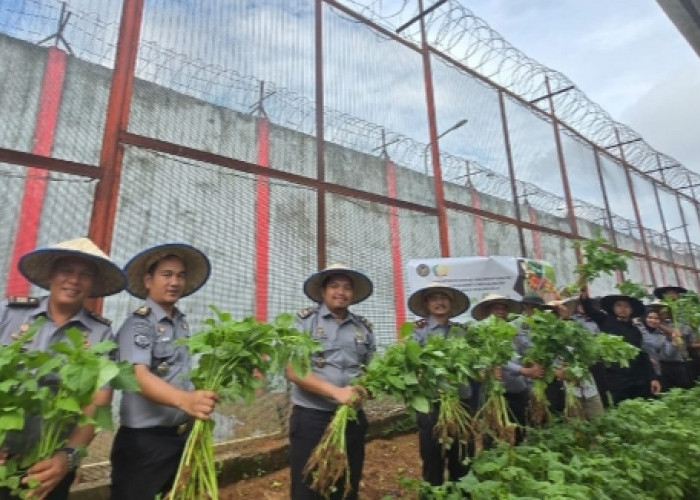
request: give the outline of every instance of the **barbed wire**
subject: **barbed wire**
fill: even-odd
[[[511,45],[486,23],[456,0],[451,0],[425,17],[430,45],[476,71],[485,78],[529,101],[547,94],[546,83],[548,79],[553,92],[569,86],[571,90],[553,97],[557,117],[593,143],[619,157],[619,147],[611,148],[619,134],[626,161],[662,184],[679,191],[700,183],[700,175],[688,170],[672,157],[653,150],[632,128],[614,121],[599,105],[589,100],[565,75],[541,65]],[[241,75],[235,70],[190,57],[186,54],[159,46],[155,41],[141,40],[139,47],[136,74],[139,78],[213,104],[248,114],[263,113],[274,123],[308,135],[316,135],[315,102],[297,92],[251,76]],[[324,140],[373,156],[386,155],[397,164],[422,173],[429,159],[427,145],[374,123],[325,107],[324,112]],[[109,67],[115,55],[118,23],[103,20],[99,14],[71,10],[72,15],[63,32],[77,57],[93,63]],[[484,166],[474,159],[458,156],[442,151],[440,158],[444,181],[474,187],[486,194],[514,203],[509,177]],[[38,27],[60,18],[59,4],[38,0],[25,0],[20,7],[1,5],[0,29],[13,36],[33,41],[47,37]],[[405,0],[398,2],[344,0],[338,3],[346,5],[363,17],[392,30],[417,14],[416,2]],[[524,181],[516,180],[516,191],[533,207],[559,218],[566,199]],[[574,200],[576,216],[597,223],[607,218],[605,209],[580,200]],[[420,43],[416,24],[401,32],[408,41]],[[636,227],[632,221],[613,214],[614,227]],[[661,232],[645,229],[654,238],[666,236]],[[545,113],[537,113],[543,120],[549,119]],[[565,132],[578,140],[577,136],[564,128]],[[673,239],[674,244],[686,245]]]
[[[562,89],[570,89],[552,97],[557,118],[599,147],[605,149],[618,159],[624,159],[631,165],[660,183],[674,189],[681,189],[700,182],[700,174],[686,168],[675,158],[655,150],[632,128],[613,119],[601,106],[594,102],[565,75],[538,62],[525,54],[507,41],[485,21],[464,6],[460,0],[450,0],[425,16],[426,31],[429,44],[483,76],[528,102],[548,94],[547,85],[548,80],[553,94]],[[416,2],[389,2],[391,6],[381,0],[343,0],[339,1],[373,22],[394,32],[407,20],[418,14]],[[416,44],[420,43],[419,25],[415,23],[400,33],[403,37]],[[616,132],[620,135],[620,143],[629,142],[621,147],[609,147],[616,144]]]

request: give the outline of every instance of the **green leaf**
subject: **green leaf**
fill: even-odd
[[[414,396],[410,402],[410,406],[414,409],[419,412],[426,413],[430,412],[431,408],[430,403],[426,397],[418,395],[419,396]]]
[[[0,430],[21,430],[24,426],[25,417],[24,416],[24,411],[21,409],[17,409],[11,413],[0,413]]]
[[[112,417],[111,405],[103,405],[97,406],[94,414],[92,418],[95,422],[96,427],[99,429],[108,430],[113,430],[114,426],[113,422]]]

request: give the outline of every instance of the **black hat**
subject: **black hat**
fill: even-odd
[[[641,301],[633,297],[626,295],[614,294],[616,295],[608,295],[603,297],[600,302],[601,308],[609,314],[614,315],[613,307],[615,303],[620,300],[623,300],[628,302],[632,308],[631,317],[642,317],[645,313],[645,308]]]
[[[523,305],[528,305],[532,306],[537,309],[545,311],[549,310],[553,310],[553,307],[545,303],[544,299],[537,294],[529,293],[522,297],[520,303]]]
[[[687,289],[680,286],[666,286],[664,287],[659,287],[653,290],[653,295],[660,299],[663,299],[666,293],[671,292],[675,292],[680,295],[688,292]]]

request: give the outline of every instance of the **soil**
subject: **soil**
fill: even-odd
[[[401,478],[417,480],[421,477],[421,463],[418,451],[418,439],[416,431],[387,438],[376,438],[366,443],[366,455],[359,497],[364,500],[400,499],[413,500],[417,499],[417,494],[400,483]],[[259,471],[259,475],[238,481],[220,489],[220,500],[246,499],[265,500],[283,500],[289,498],[289,467],[281,470],[267,474],[263,471]]]

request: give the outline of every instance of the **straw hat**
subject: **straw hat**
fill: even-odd
[[[473,308],[471,313],[473,318],[479,321],[485,319],[489,315],[488,310],[493,303],[504,303],[508,308],[508,312],[511,313],[517,314],[521,312],[522,308],[520,303],[508,297],[498,294],[491,293],[486,296]]]
[[[459,316],[469,308],[470,302],[467,296],[460,290],[445,285],[438,282],[433,282],[427,286],[414,292],[409,298],[408,302],[408,306],[411,311],[418,316],[427,318],[430,314],[428,310],[426,302],[428,297],[433,294],[438,293],[444,294],[450,298],[451,306],[449,317]]]
[[[615,302],[619,300],[624,300],[630,303],[632,310],[631,317],[642,317],[645,313],[644,305],[638,299],[625,295],[615,294],[613,295],[608,295],[603,297],[600,302],[600,307],[609,314],[614,315],[613,307]]]
[[[364,274],[358,271],[349,268],[343,264],[335,263],[324,269],[313,274],[304,282],[303,289],[304,293],[313,301],[319,303],[323,301],[321,289],[326,279],[334,275],[343,275],[348,277],[353,283],[353,299],[351,304],[356,304],[366,299],[372,294],[373,288],[371,280]]]
[[[579,302],[579,298],[570,298],[562,300],[554,300],[547,302],[547,305],[551,307],[554,311],[560,306],[564,306],[567,311],[567,317],[571,317],[574,313]]]
[[[56,261],[62,258],[71,257],[82,258],[96,265],[97,273],[90,297],[101,297],[116,294],[126,287],[126,277],[119,267],[94,243],[88,238],[82,237],[33,250],[23,255],[18,262],[18,269],[25,278],[35,285],[48,290],[50,286],[49,280],[52,268]]]
[[[667,292],[675,292],[680,295],[688,292],[688,289],[678,286],[667,286],[663,287],[659,287],[653,290],[653,295],[662,300]]]
[[[125,265],[124,270],[128,279],[127,291],[133,296],[144,299],[148,296],[148,291],[143,283],[143,278],[153,264],[168,256],[177,256],[184,262],[187,274],[186,283],[181,298],[192,294],[203,286],[209,278],[211,270],[211,265],[209,260],[203,252],[186,243],[165,243],[144,250],[137,254]]]

